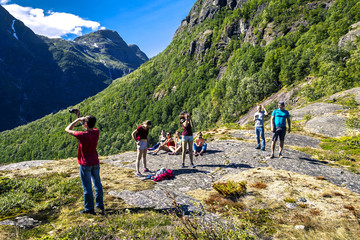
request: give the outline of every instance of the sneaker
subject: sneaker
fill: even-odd
[[[141,177],[142,177],[142,174],[139,172],[135,172],[135,175]]]
[[[200,156],[202,156],[204,152],[202,151],[200,151],[199,155],[200,153]]]
[[[151,171],[147,168],[146,167],[143,171],[145,174],[145,172],[149,172]]]
[[[151,148],[146,149],[149,151],[153,151],[155,149]]]
[[[185,168],[185,165],[183,164],[180,166],[183,168]]]
[[[174,155],[176,154],[172,152],[168,152],[168,155]]]
[[[258,146],[254,149],[260,149],[260,146]]]
[[[90,209],[92,210],[82,210],[78,213],[83,214],[89,214],[96,215],[95,211],[93,210],[95,209]]]
[[[279,152],[279,158],[283,158],[283,156],[281,152]]]
[[[274,154],[271,154],[270,159],[274,158]]]
[[[265,148],[260,149],[263,151],[265,151]]]
[[[194,168],[197,167],[193,164],[191,164],[191,168]]]
[[[198,155],[198,152],[194,152],[195,157],[199,156]]]

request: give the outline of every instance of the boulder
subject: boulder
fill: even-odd
[[[305,130],[318,134],[330,137],[338,137],[346,135],[345,119],[346,118],[338,115],[325,115],[317,117],[316,117],[308,121],[305,126]]]
[[[314,103],[301,108],[290,111],[291,119],[294,121],[303,120],[303,119],[306,114],[311,115],[311,117],[315,117],[330,114],[342,109],[344,108],[340,105],[336,104],[324,103]]]

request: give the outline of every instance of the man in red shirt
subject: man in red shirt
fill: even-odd
[[[93,116],[89,115],[85,117],[78,118],[66,127],[65,131],[77,138],[79,141],[77,157],[78,162],[80,165],[80,176],[83,189],[84,199],[84,209],[79,213],[89,213],[95,215],[94,204],[94,198],[92,188],[92,184],[91,180],[93,181],[95,192],[95,200],[96,206],[100,211],[100,213],[104,214],[103,194],[103,190],[102,185],[100,179],[100,168],[98,155],[96,149],[99,137],[99,130],[94,127],[97,119]],[[74,131],[72,130],[79,121],[85,129],[85,131]]]

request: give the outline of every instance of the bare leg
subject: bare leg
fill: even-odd
[[[144,150],[140,150],[142,151],[143,164],[144,170],[146,167],[146,159],[147,149],[142,149]]]
[[[188,143],[189,147],[189,151],[190,159],[191,164],[194,165],[193,162],[193,141],[189,141]]]
[[[284,143],[285,142],[280,140],[280,146],[279,153],[282,153],[284,144]]]
[[[186,151],[187,150],[186,146],[186,142],[182,141],[182,161],[183,165],[185,165],[185,161]]]
[[[178,153],[182,148],[182,146],[179,146],[175,151],[175,153]]]
[[[141,150],[138,149],[137,152],[136,168],[136,171],[139,172],[139,168],[141,156]]]
[[[272,150],[271,156],[274,156],[275,147],[276,143],[276,141],[272,141],[272,142],[271,146]]]

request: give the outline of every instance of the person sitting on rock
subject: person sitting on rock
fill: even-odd
[[[268,113],[266,109],[264,107],[264,111],[260,111],[262,110],[262,105],[258,105],[257,107],[257,111],[254,115],[254,119],[253,120],[255,124],[255,131],[256,135],[257,145],[256,149],[260,149],[260,137],[261,135],[262,145],[261,149],[264,151],[265,151],[265,144],[264,125],[264,121],[265,115],[268,115]]]
[[[164,129],[161,130],[161,135],[159,136],[159,140],[152,148],[148,148],[148,151],[153,151],[159,147],[160,145],[166,141],[166,135]]]
[[[288,130],[289,134],[291,130],[291,125],[289,112],[285,109],[285,103],[281,100],[278,104],[279,109],[275,109],[272,113],[271,122],[271,131],[273,132],[272,143],[272,152],[270,158],[274,158],[274,154],[276,142],[279,137],[280,139],[279,158],[283,157],[282,153],[283,149],[286,132],[286,130]],[[287,129],[286,128],[286,121],[288,124],[288,129]]]
[[[175,147],[171,146],[169,147],[171,151],[170,153],[169,151],[169,155],[171,155],[178,154],[182,149],[182,144],[181,135],[179,131],[177,130],[174,135],[174,137]]]
[[[194,155],[197,156],[200,154],[201,156],[205,151],[206,153],[207,144],[204,139],[203,136],[202,132],[200,132],[199,131],[198,136],[194,143],[193,142]]]
[[[164,143],[160,144],[160,145],[157,149],[152,152],[152,154],[156,155],[160,150],[163,150],[167,152],[173,151],[169,148],[173,148],[171,149],[175,150],[175,144],[174,140],[171,137],[170,133],[168,133],[170,132],[166,133],[166,139]]]

